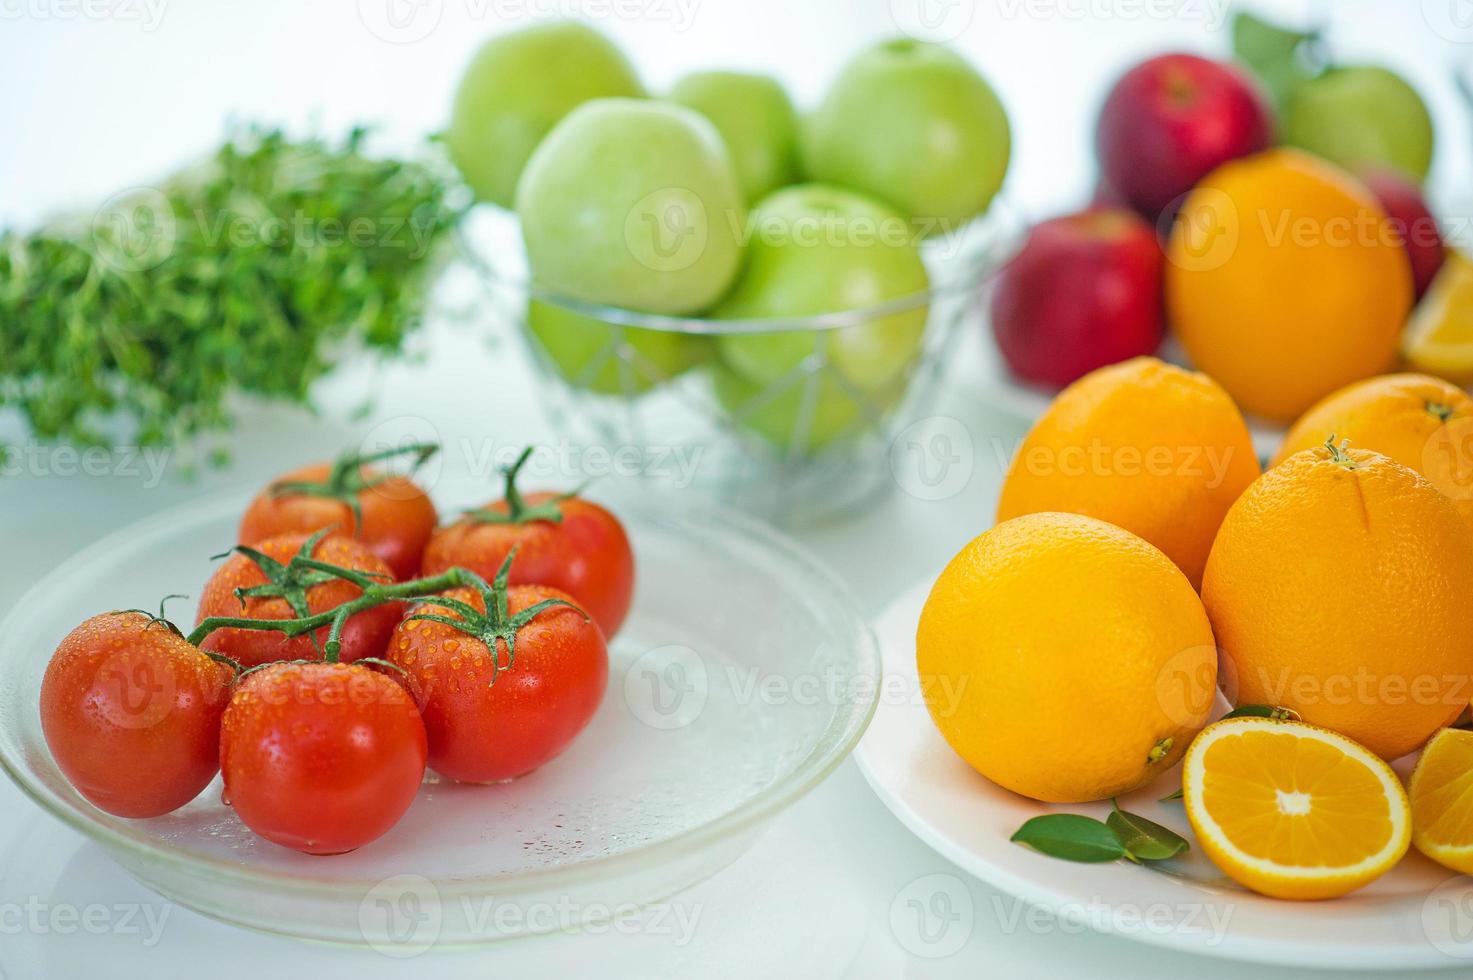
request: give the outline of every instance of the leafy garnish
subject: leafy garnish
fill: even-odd
[[[1225,714],[1221,720],[1244,717],[1255,717],[1266,718],[1278,721],[1301,721],[1298,711],[1288,708],[1270,705],[1254,704],[1239,706]]]
[[[190,447],[231,425],[227,396],[231,391],[306,404],[311,383],[330,369],[335,351],[360,346],[395,355],[421,318],[436,262],[461,211],[455,187],[432,163],[370,158],[363,153],[367,130],[356,128],[341,142],[288,139],[280,130],[246,128],[234,131],[208,160],[155,187],[136,188],[112,197],[96,214],[26,233],[9,229],[0,236],[0,405],[20,412],[36,439],[86,445],[128,444]]]
[[[1118,835],[1130,857],[1142,861],[1157,861],[1170,859],[1189,849],[1188,841],[1170,829],[1141,816],[1122,810],[1116,805],[1105,822]]]
[[[1032,818],[1024,823],[1009,840],[1027,845],[1046,855],[1078,862],[1095,863],[1115,861],[1128,855],[1124,844],[1114,829],[1095,819],[1077,814],[1055,813]]]
[[[1084,863],[1103,863],[1124,858],[1135,863],[1166,860],[1176,856],[1189,848],[1189,842],[1170,829],[1138,815],[1125,811],[1114,805],[1105,822],[1080,814],[1054,813],[1032,818],[1024,823],[1009,840],[1027,845],[1048,856]]]

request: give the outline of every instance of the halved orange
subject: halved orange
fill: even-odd
[[[1395,772],[1375,754],[1344,736],[1306,723],[1250,717],[1223,720],[1203,730],[1186,752],[1183,773],[1183,795],[1188,817],[1206,854],[1230,877],[1246,887],[1274,898],[1321,899],[1341,896],[1372,881],[1392,868],[1408,850],[1412,820],[1407,796]]]
[[[1440,731],[1429,741],[1411,776],[1409,788],[1413,819],[1413,844],[1427,857],[1451,869],[1473,875],[1473,731],[1449,728]]]
[[[1450,251],[1426,294],[1414,310],[1402,339],[1404,354],[1408,362],[1419,369],[1461,384],[1473,380],[1473,260],[1461,252]]]

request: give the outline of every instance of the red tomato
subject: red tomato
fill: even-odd
[[[291,619],[322,613],[357,598],[363,590],[355,583],[292,562],[309,539],[305,534],[287,534],[258,542],[252,549],[267,557],[273,578],[248,554],[235,554],[207,581],[199,604],[196,625],[211,617],[242,617],[252,619]],[[280,632],[228,627],[209,634],[200,646],[229,657],[246,668],[280,660],[322,660],[323,654],[309,633],[290,638]],[[342,633],[339,659],[346,664],[367,657],[380,658],[403,612],[403,604],[392,602],[359,612],[349,618]],[[390,582],[390,568],[362,544],[351,539],[333,536],[317,542],[308,557]],[[276,594],[236,598],[236,589],[258,589],[271,583]],[[329,626],[315,630],[319,644],[327,642]]]
[[[130,818],[154,817],[173,811],[194,799],[217,772],[220,722],[234,674],[190,644],[171,625],[138,612],[114,612],[92,617],[72,631],[59,645],[45,672],[40,695],[40,714],[45,740],[61,771],[83,797],[107,813]]]
[[[308,854],[334,854],[353,850],[382,836],[403,816],[416,796],[426,765],[426,731],[413,701],[400,684],[364,666],[337,663],[274,664],[244,676],[223,715],[219,759],[227,799],[246,826],[267,840]]]
[[[507,473],[507,496],[436,532],[425,550],[422,563],[423,575],[437,574],[455,566],[464,567],[490,580],[513,548],[518,550],[510,581],[515,585],[546,585],[568,594],[597,621],[606,637],[612,638],[623,623],[631,604],[634,579],[634,559],[628,538],[620,522],[603,507],[575,496],[541,492],[522,497],[515,487],[516,473],[529,457],[529,449]]]
[[[249,544],[285,533],[309,534],[330,527],[360,540],[389,566],[398,580],[408,580],[417,574],[421,555],[439,520],[434,507],[424,490],[407,477],[393,476],[385,478],[369,467],[363,466],[364,458],[348,456],[332,464],[318,464],[293,471],[276,480],[251,502],[243,517],[238,534],[239,543]],[[433,450],[427,447],[409,447],[421,451],[421,459]]]
[[[514,628],[514,649],[509,651],[504,639],[494,639],[496,654],[485,641],[444,622],[408,618],[396,630],[387,658],[405,671],[405,680],[420,706],[429,740],[429,766],[442,775],[462,782],[483,783],[502,781],[531,772],[557,756],[590,722],[602,698],[608,678],[608,656],[601,630],[579,609],[560,604],[537,612],[530,620],[519,624],[518,616],[544,600],[570,600],[566,594],[544,586],[519,586],[508,589],[506,606],[508,633]],[[445,599],[467,604],[472,615],[426,603],[416,614],[443,615],[484,636],[487,625],[475,621],[488,608],[484,596],[473,588],[446,592]]]

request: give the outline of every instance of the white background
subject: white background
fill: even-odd
[[[230,117],[341,129],[371,120],[404,142],[443,125],[458,70],[477,43],[526,12],[586,12],[619,40],[657,91],[687,69],[718,66],[768,70],[784,78],[800,103],[811,104],[840,63],[858,46],[917,22],[917,0],[396,0],[397,30],[388,21],[389,0],[206,2],[199,0],[0,0],[0,225],[25,225],[61,209],[83,208],[126,186],[149,182],[210,149]],[[369,978],[412,970],[453,977],[598,970],[602,975],[979,976],[1231,976],[1247,968],[1170,953],[1029,917],[1005,896],[969,880],[908,835],[847,762],[829,782],[790,811],[739,863],[679,899],[700,912],[695,934],[541,938],[470,953],[432,953],[412,963],[244,933],[173,907],[134,884],[94,846],[45,817],[8,784],[0,785],[0,977],[173,974],[193,967],[219,978],[330,970]],[[0,610],[8,610],[28,584],[71,553],[121,524],[224,487],[253,487],[298,461],[331,455],[377,420],[413,415],[429,418],[446,442],[473,437],[508,445],[551,439],[519,350],[492,331],[439,326],[425,336],[426,362],[373,374],[351,369],[323,392],[354,400],[372,385],[384,391],[369,422],[347,423],[343,414],[245,406],[233,467],[186,483],[173,472],[156,486],[146,470],[89,476],[56,453],[29,454],[22,472],[0,476]],[[1034,216],[1070,209],[1087,199],[1093,180],[1088,143],[1094,113],[1111,76],[1142,56],[1168,48],[1226,53],[1228,0],[951,0],[931,0],[929,10],[998,87],[1014,122],[1015,152],[1007,194]],[[974,365],[962,359],[939,411],[962,422],[972,441],[971,475],[957,496],[931,503],[897,492],[866,518],[799,535],[845,575],[874,611],[988,525],[1006,453],[1021,429],[982,407]],[[1463,197],[1473,135],[1449,81],[1454,65],[1473,65],[1473,4],[1465,0],[1336,0],[1330,40],[1346,58],[1387,62],[1414,79],[1433,104],[1440,125],[1433,197]],[[83,907],[143,902],[164,924],[158,942],[118,929],[95,934],[18,922],[24,906]],[[971,903],[972,924],[945,933],[945,958],[891,918],[918,890],[955,892]],[[1330,12],[1327,3],[1252,4],[1294,20]],[[0,437],[19,438],[12,421],[0,420]],[[1458,238],[1465,220],[1443,210]]]

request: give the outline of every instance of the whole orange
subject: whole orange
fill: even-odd
[[[1218,380],[1244,410],[1287,423],[1324,396],[1346,384],[1387,370],[1393,363],[1414,295],[1410,266],[1394,228],[1368,188],[1330,164],[1295,150],[1275,149],[1230,162],[1209,173],[1188,196],[1174,224],[1167,251],[1165,287],[1169,324],[1196,366]]]
[[[1093,371],[1062,392],[1028,434],[1013,459],[1003,485],[997,511],[998,521],[1037,511],[1061,511],[1093,516],[1134,532],[1165,552],[1197,587],[1217,529],[1234,500],[1261,472],[1244,420],[1225,391],[1207,376],[1143,357]]]
[[[1236,704],[1265,704],[1292,708],[1306,721],[1337,731],[1390,760],[1416,749],[1463,710],[1473,692],[1473,635],[1468,612],[1473,589],[1473,539],[1452,503],[1421,475],[1383,455],[1366,450],[1328,446],[1297,453],[1269,470],[1234,504],[1221,528],[1207,564],[1201,593],[1222,651],[1223,689]]]
[[[1300,451],[1323,445],[1327,439],[1348,439],[1351,445],[1381,453],[1421,474],[1452,500],[1466,522],[1473,528],[1473,398],[1451,383],[1427,375],[1395,374],[1357,382],[1330,395],[1307,412],[1290,429],[1274,460],[1275,464]]]
[[[1202,603],[1184,576],[1157,548],[1119,527],[1079,515],[1044,512],[1001,523],[969,543],[955,556],[932,587],[917,628],[917,667],[931,718],[952,748],[983,776],[1014,792],[1047,802],[1079,802],[1107,798],[1136,789],[1173,765],[1206,721],[1215,695],[1217,653]]]

